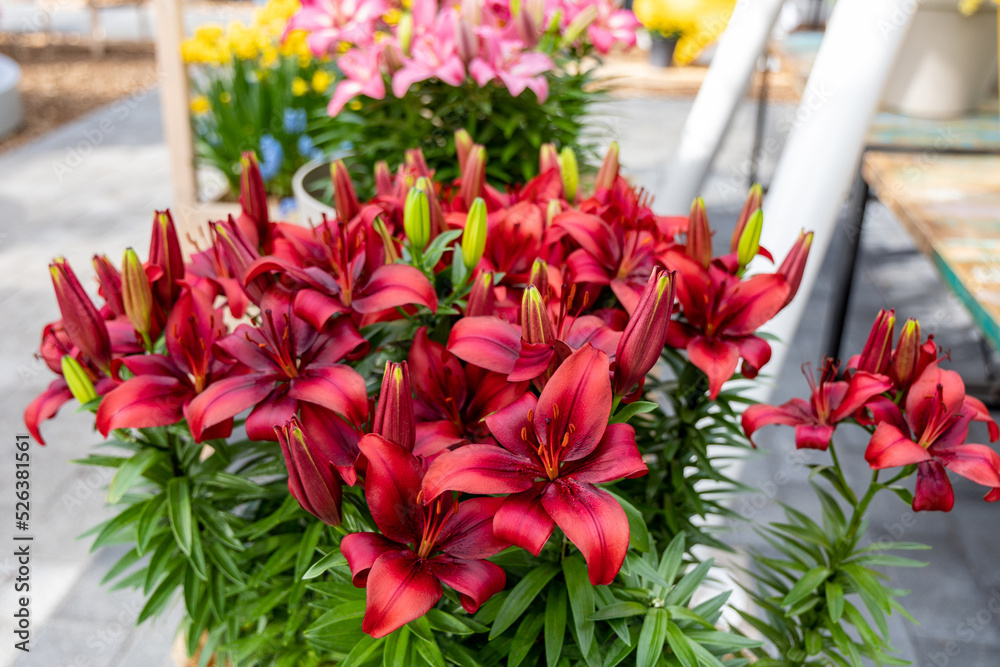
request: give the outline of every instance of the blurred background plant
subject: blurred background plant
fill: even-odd
[[[712,43],[724,32],[737,0],[635,0],[633,7],[636,17],[646,29],[655,35],[668,39],[676,39],[677,43],[673,59],[677,65],[686,65],[694,61],[708,45]]]
[[[225,175],[234,198],[239,189],[241,153],[249,151],[259,154],[261,170],[268,193],[277,196],[291,196],[291,181],[295,171],[305,163],[322,155],[307,131],[308,119],[324,109],[335,74],[329,61],[313,56],[306,43],[306,32],[297,30],[286,31],[288,19],[299,9],[299,0],[271,0],[267,5],[257,10],[250,25],[233,22],[225,29],[217,25],[203,25],[181,47],[183,60],[191,67],[191,113],[197,163],[216,168]]]

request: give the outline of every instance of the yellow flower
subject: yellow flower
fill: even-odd
[[[223,91],[219,96],[220,101],[225,104],[229,104],[232,100],[232,96],[229,92]]]
[[[274,46],[269,44],[262,50],[260,63],[262,67],[267,68],[273,67],[278,62],[278,51]]]
[[[332,82],[332,78],[325,70],[317,70],[313,76],[311,84],[314,91],[318,93],[324,93],[329,87]]]
[[[737,0],[635,0],[633,9],[640,22],[649,29],[668,36],[678,36],[674,59],[677,64],[687,64],[694,60],[703,48],[715,40],[724,31]]]
[[[300,77],[295,77],[292,82],[291,87],[292,94],[295,96],[301,96],[306,94],[309,90],[309,84],[305,80]]]
[[[978,11],[984,2],[989,0],[960,0],[958,8],[963,15],[970,15]],[[1000,4],[1000,0],[992,0],[994,4]]]
[[[348,103],[348,107],[354,111],[360,111],[362,108],[362,101],[355,99]]]
[[[205,96],[200,95],[193,98],[190,103],[191,112],[197,115],[201,115],[206,113],[212,108],[208,100]]]
[[[349,42],[341,42],[338,46],[338,53],[343,54],[350,50],[352,46]]]
[[[385,23],[391,26],[396,25],[399,21],[401,16],[401,12],[397,9],[393,8],[387,11],[382,17]]]

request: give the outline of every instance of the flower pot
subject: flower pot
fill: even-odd
[[[883,94],[883,107],[888,110],[915,117],[942,119],[962,116],[975,109],[982,101],[995,77],[997,58],[997,19],[995,6],[987,3],[969,17],[958,12],[956,0],[924,0],[918,8],[896,61],[895,68]]]
[[[332,218],[336,213],[335,209],[317,198],[313,193],[326,184],[330,184],[330,169],[331,159],[321,159],[308,162],[296,171],[292,179],[292,188],[300,224],[307,224],[311,221],[317,225],[322,219],[324,214]]]
[[[677,43],[677,38],[666,38],[659,35],[653,35],[649,58],[650,64],[659,67],[669,67],[673,65],[673,58]]]

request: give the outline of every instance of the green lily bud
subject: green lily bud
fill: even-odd
[[[123,281],[123,300],[126,314],[134,329],[146,340],[152,327],[152,293],[147,274],[136,252],[131,248],[127,248],[124,255],[122,271]]]
[[[61,363],[63,376],[74,398],[82,405],[84,405],[97,398],[97,394],[93,384],[85,369],[72,356],[66,355],[62,357]]]
[[[485,202],[482,198],[476,198],[469,210],[461,245],[462,245],[463,261],[467,269],[471,271],[478,265],[484,254],[487,234],[487,212]]]
[[[430,207],[426,193],[418,187],[409,189],[404,206],[404,230],[413,247],[418,250],[423,250],[426,246],[430,239]]]
[[[559,162],[563,181],[564,193],[565,199],[571,203],[575,203],[579,182],[579,172],[578,163],[574,151],[568,146],[562,149],[559,155]]]
[[[397,36],[400,47],[405,55],[409,55],[412,41],[414,24],[412,13],[407,11],[401,14],[397,27]]]
[[[740,268],[746,267],[757,254],[760,248],[760,239],[763,222],[763,215],[761,210],[757,209],[749,218],[739,239],[737,251],[738,263]]]
[[[553,199],[548,201],[546,216],[546,227],[551,226],[555,217],[563,211],[559,200]]]

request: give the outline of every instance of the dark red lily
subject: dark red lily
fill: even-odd
[[[505,570],[485,559],[508,546],[493,534],[493,516],[504,501],[500,498],[475,498],[458,502],[449,495],[421,504],[421,488],[424,472],[419,461],[412,453],[378,435],[370,434],[360,439],[359,448],[367,460],[365,495],[373,518],[381,533],[353,533],[342,538],[341,549],[350,566],[355,586],[367,589],[365,614],[361,629],[375,637],[381,637],[424,615],[443,596],[442,583],[458,592],[463,607],[471,614],[505,586]]]
[[[620,397],[628,395],[636,385],[641,383],[660,357],[665,343],[672,313],[675,296],[674,284],[676,272],[668,272],[659,267],[655,267],[619,342],[615,357],[615,368],[612,382],[614,394]]]
[[[415,404],[417,453],[425,457],[431,457],[448,448],[470,442],[487,442],[491,437],[484,418],[523,396],[528,387],[528,382],[509,382],[503,374],[483,371],[473,366],[465,366],[442,345],[428,338],[426,328],[422,327],[416,332],[409,355],[409,366],[416,397]]]
[[[816,383],[808,366],[802,369],[811,388],[810,401],[795,397],[781,406],[759,404],[748,407],[742,416],[742,425],[747,437],[752,439],[753,433],[763,426],[775,424],[794,426],[797,449],[812,449],[827,450],[837,423],[851,417],[871,400],[892,388],[892,384],[888,377],[861,371],[854,373],[849,381],[837,380],[837,366],[833,360],[827,359]]]
[[[205,250],[200,250],[197,241],[189,235],[188,240],[196,249],[186,266],[185,281],[203,291],[224,295],[228,309],[234,318],[242,318],[249,303],[249,298],[243,288],[242,282],[234,276],[229,268],[225,251],[213,226],[209,225],[210,242]]]
[[[241,172],[239,201],[241,209],[241,213],[236,222],[252,248],[262,252],[269,252],[271,247],[271,227],[269,216],[266,191],[256,156],[253,152],[248,151],[243,153],[240,159]]]
[[[965,443],[971,421],[982,421],[988,423],[991,442],[998,438],[998,428],[981,402],[966,395],[963,381],[958,373],[941,369],[934,363],[926,367],[910,388],[905,401],[905,423],[886,421],[879,423],[864,455],[873,470],[917,464],[917,482],[912,506],[915,511],[931,510],[950,511],[954,503],[954,494],[945,469],[990,488],[986,496],[987,501],[1000,500],[1000,456],[988,445]]]
[[[356,455],[357,432],[353,425],[365,423],[368,410],[366,387],[363,378],[351,367],[339,363],[344,357],[367,343],[348,318],[340,318],[330,326],[318,331],[292,312],[290,297],[273,292],[267,294],[261,305],[262,321],[258,328],[241,323],[232,334],[215,343],[217,350],[237,362],[236,375],[212,383],[189,404],[188,419],[193,435],[202,439],[207,429],[253,407],[246,421],[247,436],[254,440],[274,440],[274,427],[287,423],[296,413],[310,436],[326,448],[340,447]]]
[[[304,509],[328,525],[336,526],[341,524],[342,487],[345,482],[352,487],[356,480],[353,458],[345,453],[341,448],[324,446],[325,441],[311,438],[295,417],[286,423],[275,427],[276,438],[279,442],[288,472],[289,491]]]
[[[148,258],[148,264],[158,268],[158,277],[152,284],[154,295],[161,309],[165,312],[169,311],[175,301],[180,295],[182,288],[181,282],[184,277],[185,269],[182,251],[172,216],[169,210],[155,212]]]
[[[594,484],[640,476],[648,472],[635,443],[635,430],[626,424],[608,424],[612,402],[608,355],[587,344],[567,359],[551,377],[538,399],[530,393],[485,419],[499,445],[469,444],[442,455],[433,462],[423,482],[424,502],[431,502],[448,489],[479,494],[509,494],[494,514],[493,526],[496,536],[538,555],[557,524],[581,551],[587,562],[591,582],[596,585],[608,585],[615,579],[627,552],[629,537],[628,521],[618,501]]]
[[[120,361],[134,376],[110,391],[102,401],[96,415],[96,426],[105,438],[112,429],[167,426],[186,419],[190,402],[214,382],[227,375],[232,365],[219,360],[214,353],[214,344],[226,334],[221,310],[213,309],[211,296],[182,284],[183,290],[167,320],[165,328],[165,342],[167,354],[131,355]],[[232,429],[232,418],[220,421],[202,434],[203,439],[228,437]]]
[[[406,362],[396,363],[387,361],[375,411],[369,431],[378,434],[412,452],[416,439],[413,402],[409,372]]]

